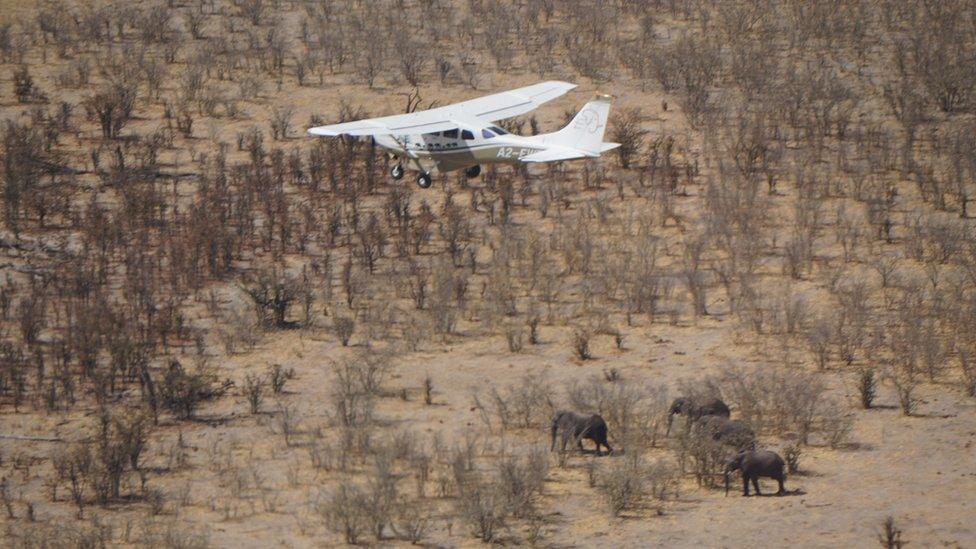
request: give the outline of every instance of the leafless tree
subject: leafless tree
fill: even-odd
[[[641,127],[641,112],[639,108],[617,110],[612,117],[610,123],[610,136],[612,140],[620,144],[617,150],[620,163],[622,168],[626,169],[630,167],[631,160],[635,154],[643,148],[645,131]]]

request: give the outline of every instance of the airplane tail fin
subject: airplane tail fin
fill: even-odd
[[[606,95],[598,95],[596,98],[586,103],[567,126],[556,132],[546,135],[545,143],[573,148],[598,156],[603,150],[603,141],[610,109],[610,97]]]

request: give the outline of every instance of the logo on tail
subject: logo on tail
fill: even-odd
[[[577,115],[574,125],[574,129],[588,132],[586,133],[594,134],[601,128],[599,115],[592,108],[586,108]]]

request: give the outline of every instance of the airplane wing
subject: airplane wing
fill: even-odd
[[[577,86],[570,83],[558,81],[549,81],[450,105],[441,108],[469,114],[490,122],[520,115],[535,109],[544,103],[563,95]]]
[[[544,103],[556,98],[575,88],[575,84],[558,81],[548,81],[541,83],[423,111],[310,128],[308,132],[313,135],[328,136],[350,135],[355,136],[394,134],[418,134],[442,131],[457,128],[462,125],[478,127],[483,127],[494,121],[519,115],[533,110]]]

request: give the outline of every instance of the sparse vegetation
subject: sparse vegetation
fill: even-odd
[[[854,520],[828,463],[842,460],[889,505],[909,500],[932,511],[923,526],[951,546],[972,530],[955,523],[955,501],[918,496],[909,454],[957,459],[976,393],[976,249],[973,229],[976,8],[972,2],[843,2],[451,0],[351,2],[46,0],[0,8],[3,122],[0,137],[0,408],[11,443],[0,452],[0,535],[12,546],[222,546],[240,541],[217,523],[249,523],[253,544],[460,543],[627,545],[615,527],[594,538],[569,539],[561,521],[593,520],[591,514],[635,516],[626,531],[652,530],[679,545],[706,520],[723,530],[735,501],[711,493],[731,446],[689,428],[665,436],[667,392],[688,389],[721,396],[756,433],[759,447],[779,448],[800,489],[817,496],[829,521]],[[512,87],[532,75],[616,93],[606,139],[622,145],[601,160],[514,166],[482,165],[479,177],[437,173],[434,188],[422,192],[387,176],[393,162],[369,139],[307,137],[304,127],[429,108]],[[614,455],[544,452],[553,413],[565,408],[606,418]],[[572,118],[578,93],[526,117],[496,121],[513,132],[536,135]],[[608,508],[580,509],[561,495],[576,490],[604,498]],[[654,521],[678,491],[695,491],[673,521]],[[902,531],[890,517],[876,535],[883,547],[902,547]],[[928,492],[972,488],[944,468]],[[840,545],[863,545],[850,528],[833,532]],[[813,528],[792,533],[796,544],[820,543]],[[775,511],[792,519],[807,506],[787,504]]]

